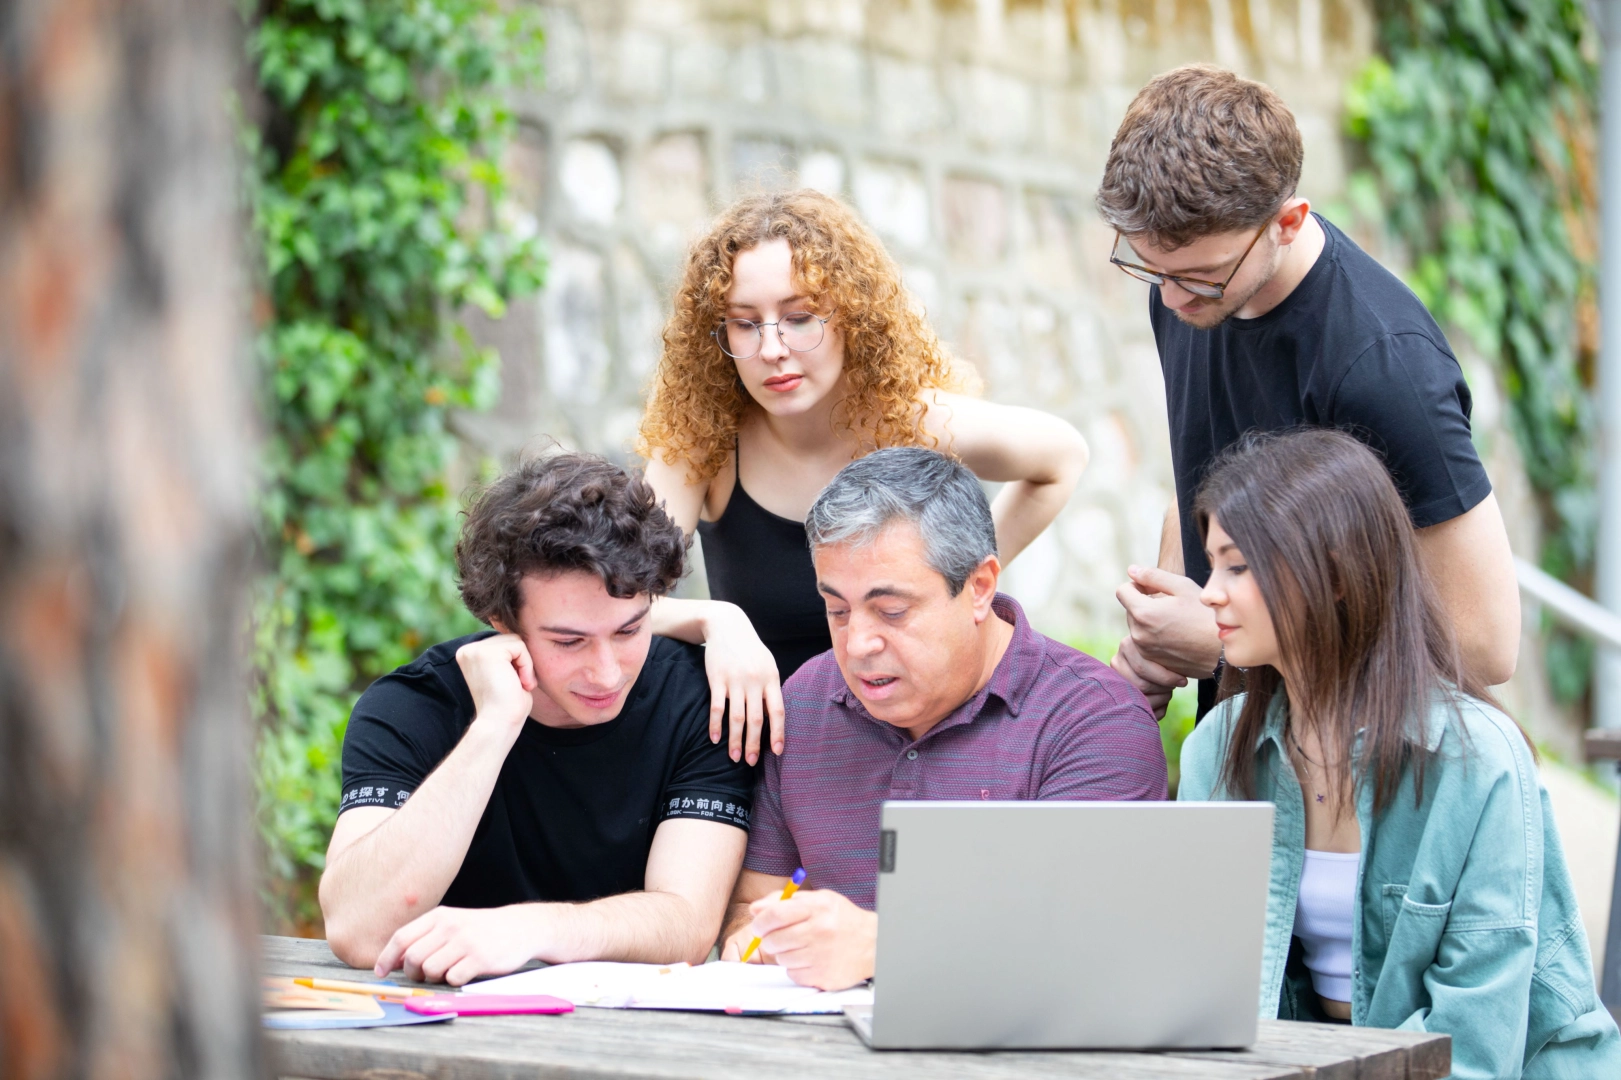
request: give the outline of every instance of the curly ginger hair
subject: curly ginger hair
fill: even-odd
[[[844,338],[844,374],[848,393],[833,417],[836,430],[856,435],[863,452],[886,446],[922,445],[933,440],[924,428],[924,390],[974,391],[978,382],[956,366],[904,289],[899,269],[875,235],[838,199],[807,189],[749,196],[734,204],[691,249],[663,336],[664,350],[654,376],[635,449],[647,461],[656,453],[669,465],[684,461],[694,482],[713,478],[725,465],[750,399],[739,380],[734,360],[723,352],[711,332],[723,321],[735,258],[740,252],[779,238],[789,242],[795,282],[819,311],[834,313]]]

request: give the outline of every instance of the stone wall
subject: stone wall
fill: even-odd
[[[625,457],[685,246],[721,205],[757,186],[806,184],[849,199],[885,239],[946,342],[978,366],[993,399],[1051,409],[1076,423],[1093,446],[1093,465],[1061,521],[1012,566],[1008,584],[1050,633],[1107,638],[1121,629],[1113,591],[1129,561],[1152,561],[1170,485],[1162,390],[1141,286],[1105,263],[1110,238],[1089,202],[1116,126],[1131,95],[1154,73],[1184,61],[1215,60],[1273,83],[1296,110],[1307,144],[1306,192],[1319,200],[1339,197],[1345,168],[1338,128],[1341,86],[1370,49],[1369,15],[1357,0],[696,0],[586,0],[548,5],[547,86],[520,104],[524,127],[517,158],[523,196],[550,245],[551,267],[546,293],[483,334],[502,347],[506,391],[497,412],[466,425],[482,446],[506,454],[548,435],[570,445]]]
[[[550,245],[551,271],[544,295],[480,332],[503,350],[506,394],[498,410],[466,425],[482,446],[505,455],[551,436],[566,444],[626,458],[685,244],[735,195],[762,186],[806,184],[847,198],[885,238],[946,342],[980,369],[992,399],[1050,409],[1073,421],[1092,443],[1093,464],[1060,521],[1012,565],[1006,583],[1046,632],[1107,644],[1124,624],[1113,595],[1128,562],[1152,562],[1171,483],[1162,383],[1145,310],[1147,289],[1106,264],[1111,237],[1090,205],[1113,132],[1134,92],[1153,74],[1186,61],[1214,61],[1273,84],[1294,109],[1307,146],[1303,192],[1338,218],[1349,164],[1340,126],[1343,86],[1370,54],[1374,29],[1366,0],[611,0],[550,3],[548,85],[519,103],[524,127],[516,158],[523,197]],[[1525,505],[1522,482],[1487,369],[1465,359],[1477,395],[1480,441],[1502,491]],[[1517,550],[1534,550],[1533,512],[1514,513]],[[1539,681],[1514,698],[1538,714],[1548,709]]]

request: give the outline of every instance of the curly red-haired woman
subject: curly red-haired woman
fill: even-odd
[[[973,373],[955,365],[902,285],[899,269],[872,232],[843,203],[813,190],[750,196],[731,207],[691,249],[664,334],[664,349],[641,426],[638,450],[648,461],[647,476],[678,525],[701,534],[713,602],[662,599],[654,610],[654,632],[707,644],[713,701],[711,735],[719,740],[724,703],[731,701],[731,754],[757,760],[760,734],[769,717],[773,750],[783,746],[781,679],[831,645],[824,606],[816,587],[802,523],[813,500],[843,465],[879,447],[922,444],[955,455],[984,480],[1006,483],[993,505],[1001,559],[1008,562],[1046,528],[1068,499],[1087,463],[1088,445],[1070,424],[1043,412],[990,403],[975,396]]]

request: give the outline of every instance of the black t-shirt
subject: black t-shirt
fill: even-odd
[[[646,662],[619,715],[607,723],[581,728],[552,728],[528,721],[508,754],[459,872],[441,901],[449,906],[490,907],[526,901],[584,901],[643,888],[646,862],[656,827],[670,817],[693,817],[748,828],[753,781],[752,769],[729,759],[725,743],[711,744],[708,733],[710,693],[700,648],[654,636]],[[377,680],[357,701],[344,739],[341,811],[357,806],[398,807],[455,747],[474,719],[473,700],[454,656],[459,646],[490,634],[486,632],[434,645],[415,661]]]
[[[1231,318],[1209,331],[1188,326],[1161,302],[1158,287],[1150,289],[1149,308],[1164,375],[1186,576],[1202,584],[1210,574],[1193,513],[1194,496],[1213,457],[1249,430],[1275,431],[1304,425],[1342,428],[1382,455],[1416,527],[1422,528],[1459,517],[1483,500],[1492,489],[1470,437],[1471,394],[1445,337],[1425,307],[1405,285],[1328,221],[1317,218],[1325,234],[1325,247],[1303,280],[1276,308],[1253,320]]]

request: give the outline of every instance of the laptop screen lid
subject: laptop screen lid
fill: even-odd
[[[883,805],[877,902],[880,913],[870,1040],[874,1047],[919,1049],[1233,1047],[1251,1045],[1255,1037],[1273,820],[1271,803],[933,802],[888,801]]]

